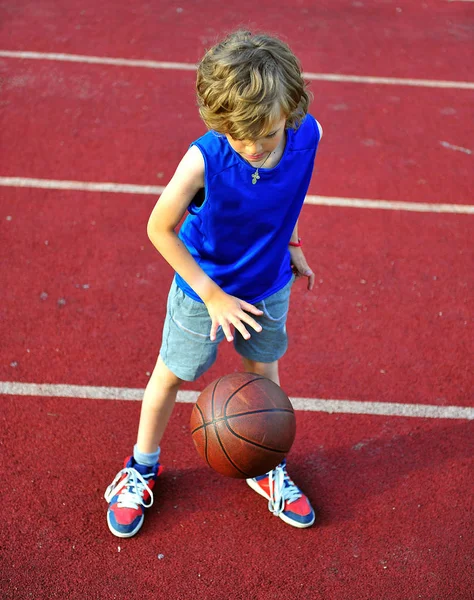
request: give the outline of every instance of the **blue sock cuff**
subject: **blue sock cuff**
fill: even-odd
[[[152,466],[156,465],[159,461],[160,453],[160,446],[155,452],[151,453],[144,453],[139,450],[136,443],[133,450],[133,457],[136,462],[140,464],[148,466]]]

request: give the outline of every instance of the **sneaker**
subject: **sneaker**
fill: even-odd
[[[286,470],[286,460],[285,460],[273,470],[264,475],[246,480],[250,487],[268,500],[268,508],[275,516],[279,516],[283,521],[295,527],[300,528],[310,527],[315,522],[315,514],[308,499],[289,477]]]
[[[122,538],[131,537],[137,533],[143,524],[145,508],[151,507],[153,503],[153,489],[157,477],[163,471],[159,463],[152,467],[139,464],[134,461],[132,455],[125,460],[124,467],[116,476],[105,492],[104,497],[109,504],[107,519],[109,529],[116,536]]]

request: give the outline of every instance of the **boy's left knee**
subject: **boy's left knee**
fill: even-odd
[[[249,371],[263,376],[275,381],[275,379],[278,379],[278,360],[268,363],[261,362],[247,359],[243,359],[245,369]]]

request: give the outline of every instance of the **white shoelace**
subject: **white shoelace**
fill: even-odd
[[[105,500],[109,503],[116,494],[120,493],[117,505],[121,508],[131,508],[136,509],[140,505],[146,508],[152,507],[153,501],[153,493],[144,477],[135,468],[124,468],[118,473],[113,481],[108,487],[104,495]],[[143,498],[145,490],[149,493],[150,497],[149,504],[145,503]],[[123,475],[127,476],[122,480],[121,479]]]
[[[297,487],[287,474],[285,465],[278,465],[275,469],[268,474],[269,480],[269,491],[270,499],[268,505],[269,510],[275,515],[277,516],[283,512],[285,507],[285,502],[291,503],[298,499],[302,496],[302,492]]]

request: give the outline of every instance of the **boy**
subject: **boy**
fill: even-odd
[[[110,531],[118,537],[132,537],[143,524],[144,509],[153,503],[153,488],[161,469],[159,462],[160,442],[173,409],[178,389],[183,381],[194,381],[214,363],[219,342],[226,338],[242,357],[244,370],[263,375],[279,384],[278,361],[287,350],[286,321],[291,287],[295,277],[307,276],[309,291],[313,288],[314,276],[305,259],[298,236],[298,219],[311,178],[316,150],[322,133],[320,124],[308,113],[309,98],[298,61],[286,44],[273,37],[238,30],[207,52],[198,67],[196,88],[200,114],[209,131],[191,145],[153,210],[148,223],[148,237],[176,273],[169,295],[160,354],[144,394],[135,449],[104,495],[109,505],[107,520]],[[267,499],[270,511],[289,524],[301,528],[312,526],[315,516],[309,501],[288,476],[285,461],[271,472],[247,481],[249,486]],[[178,235],[175,230],[187,210],[188,215]]]

